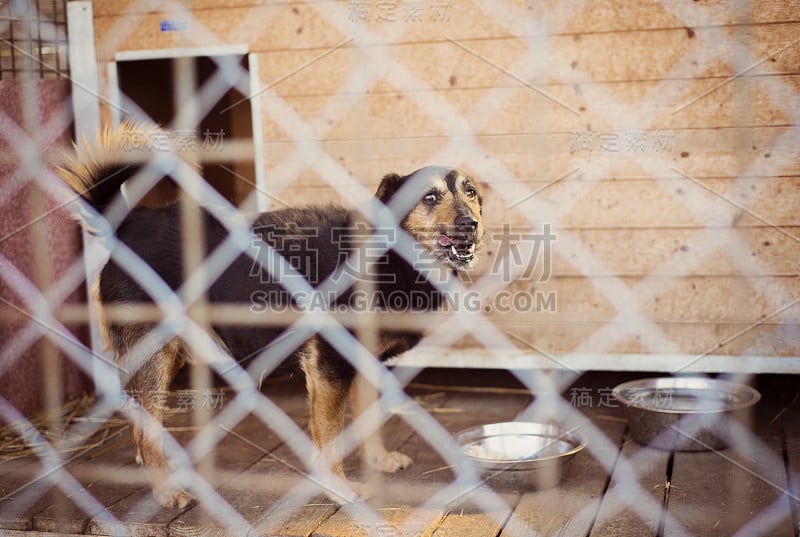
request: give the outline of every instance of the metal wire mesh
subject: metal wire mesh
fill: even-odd
[[[424,399],[409,396],[408,387],[437,351],[456,348],[467,336],[488,364],[520,358],[508,371],[532,398],[519,401],[513,412],[520,418],[555,423],[569,431],[579,429],[588,446],[582,454],[610,476],[602,495],[577,504],[568,522],[589,535],[598,519],[650,522],[649,535],[694,535],[643,483],[653,467],[673,467],[676,452],[620,447],[620,436],[580,411],[600,397],[611,407],[610,389],[574,386],[592,356],[611,355],[616,346],[635,334],[643,352],[669,357],[672,372],[722,370],[719,349],[774,320],[780,334],[759,335],[738,353],[751,360],[730,365],[728,379],[749,382],[765,349],[788,338],[799,299],[792,283],[769,277],[736,228],[721,225],[743,214],[776,231],[784,240],[798,242],[791,225],[775,224],[737,196],[759,175],[776,176],[797,157],[796,89],[777,77],[761,82],[789,126],[758,151],[773,151],[775,158],[731,165],[732,194],[721,194],[675,164],[675,130],[653,123],[650,110],[677,103],[674,113],[737,79],[764,60],[729,36],[732,59],[706,44],[695,52],[702,61],[730,61],[736,74],[711,81],[708,88],[679,100],[683,88],[669,83],[692,76],[691,67],[681,62],[655,82],[644,100],[631,106],[592,82],[582,85],[584,103],[603,103],[592,113],[611,127],[602,133],[575,127],[566,134],[571,161],[550,179],[532,180],[518,172],[552,147],[527,130],[533,155],[493,156],[486,127],[514,96],[501,84],[488,81],[486,91],[463,113],[388,47],[422,20],[449,22],[458,6],[449,2],[312,2],[300,4],[310,19],[320,19],[344,38],[271,82],[263,75],[252,95],[253,66],[241,55],[205,55],[212,68],[206,75],[189,54],[166,60],[174,80],[166,129],[129,141],[130,154],[145,148],[144,167],[103,215],[81,208],[115,261],[154,299],[155,305],[106,308],[106,320],[148,319],[155,327],[126,354],[133,369],[176,336],[182,338],[197,361],[184,392],[159,394],[165,407],[187,410],[180,425],[195,433],[188,439],[164,430],[164,447],[176,461],[172,479],[197,499],[180,521],[235,534],[292,534],[299,515],[317,507],[319,493],[348,498],[347,486],[313,460],[319,455],[297,417],[273,399],[267,377],[310,336],[321,335],[383,394],[361,425],[368,433],[395,416],[448,467],[453,479],[429,488],[423,479],[404,492],[415,500],[398,507],[359,502],[323,507],[317,525],[300,533],[401,535],[471,534],[453,513],[464,509],[497,535],[549,535],[520,507],[523,501],[490,488]],[[507,212],[491,214],[496,252],[488,266],[465,282],[432,265],[422,270],[451,303],[436,315],[340,310],[334,300],[363,276],[363,270],[343,270],[313,289],[290,261],[252,235],[257,210],[295,204],[281,199],[295,187],[303,193],[306,169],[322,182],[317,191],[349,201],[371,232],[345,265],[352,268],[391,249],[418,266],[420,249],[397,221],[417,200],[409,189],[386,207],[375,201],[373,189],[341,162],[325,135],[350,116],[363,137],[355,152],[364,170],[422,160],[403,151],[427,143],[425,132],[399,138],[402,152],[370,157],[371,118],[359,106],[377,83],[388,84],[418,109],[441,141],[423,160],[465,166],[488,183],[487,198]],[[68,531],[58,523],[69,519],[66,497],[85,522],[73,533],[134,534],[136,524],[179,517],[154,503],[142,473],[89,458],[73,468],[71,450],[109,436],[108,425],[137,412],[136,393],[124,393],[119,364],[75,336],[68,326],[92,321],[91,307],[64,301],[107,261],[99,257],[79,258],[56,277],[44,268],[28,275],[6,253],[0,260],[3,282],[19,301],[4,300],[4,316],[24,322],[12,341],[4,342],[0,373],[41,339],[40,353],[50,357],[43,384],[51,410],[62,403],[56,361],[60,354],[93,379],[97,395],[60,436],[47,433],[59,429],[60,416],[50,415],[44,428],[0,398],[0,419],[31,446],[39,466],[34,476],[4,491],[3,519],[18,518],[48,499],[50,489],[62,491],[46,531]],[[564,221],[581,196],[557,196],[558,207],[537,194],[572,177],[589,183],[614,174],[614,159],[587,159],[587,153],[624,154],[649,177],[676,177],[695,188],[688,197],[660,180],[661,194],[698,222],[682,247],[659,261],[656,272],[669,274],[669,280],[646,275],[636,282],[615,271]],[[687,258],[686,251],[714,252],[720,242],[739,276],[758,291],[749,297],[767,312],[757,320],[734,323],[708,350],[686,352],[676,331],[653,320],[648,304],[690,274],[706,255]],[[519,281],[547,284],[560,269],[549,256],[556,240],[560,257],[568,259],[575,276],[590,279],[591,295],[609,303],[614,313],[564,354],[492,318],[486,306],[519,314],[548,308],[553,296],[515,292]],[[202,252],[200,234],[183,236],[186,282],[175,291],[129,248],[115,239],[113,228],[133,207],[160,188],[158,200],[179,199],[188,230],[197,231],[201,206],[223,223],[229,235],[214,252]],[[284,336],[258,354],[245,370],[205,329],[207,325],[249,322],[253,309],[236,304],[208,304],[205,296],[212,281],[243,253],[279,279],[298,304],[290,311],[260,311],[259,325],[285,327]],[[580,6],[549,10],[539,19],[524,18],[520,6],[475,1],[472,7],[514,39],[508,50],[523,46],[517,61],[497,62],[480,51],[480,41],[446,35],[438,41],[511,80],[562,113],[579,117],[584,111],[560,90],[529,82],[551,66],[535,48],[563,30]],[[66,76],[63,3],[11,2],[2,7],[6,16],[2,53],[2,78]],[[31,185],[31,221],[51,210],[42,193],[57,207],[78,207],[75,196],[55,174],[41,148],[69,123],[69,103],[61,103],[51,122],[42,125],[31,112],[18,122],[3,114],[7,150],[20,171],[7,192]],[[734,487],[755,478],[778,490],[736,535],[769,535],[798,505],[791,467],[745,425],[732,422],[733,448],[711,455],[758,462]],[[275,86],[338,52],[351,54],[355,65],[316,117],[304,117]],[[268,189],[237,165],[260,162],[255,141],[226,136],[224,128],[202,123],[211,111],[242,106],[242,99],[257,106],[283,138],[270,144]],[[382,326],[428,329],[423,349],[392,371],[376,359],[368,344]],[[161,33],[183,32],[188,45],[206,46],[225,42],[199,13],[174,2],[154,3],[171,14],[159,21]],[[109,116],[165,121],[125,91],[124,61],[117,60],[119,99],[109,98],[118,88],[111,88],[98,97],[109,106]],[[106,33],[97,50],[117,49],[156,5],[134,1],[116,31]],[[247,471],[226,455],[231,437],[262,455]],[[99,492],[134,480],[142,487],[113,505],[101,504]],[[239,17],[238,27],[223,32],[253,43],[261,36],[253,16]],[[663,4],[669,16],[720,25],[712,13],[696,7],[690,14]],[[50,245],[41,229],[30,245],[36,261],[46,267]],[[786,373],[798,362],[788,354],[799,345],[790,341],[772,354]],[[343,453],[353,453],[360,442],[351,424],[337,440]],[[225,176],[253,187],[224,193]],[[798,44],[792,40],[764,56],[772,58]],[[682,429],[687,436],[701,435],[691,418]],[[248,434],[247,419],[260,423],[259,436]],[[208,169],[226,170],[221,179],[208,179]],[[252,492],[269,506],[248,504]],[[26,98],[22,106],[39,109],[36,98]],[[392,477],[372,477],[389,489]],[[263,16],[260,6],[239,7]],[[272,16],[297,8],[280,5]],[[223,380],[224,388],[213,385],[212,373]],[[382,34],[381,24],[401,23]],[[539,107],[522,118],[532,122]],[[554,68],[556,79],[572,80]]]
[[[19,79],[26,78],[55,79],[69,77],[69,67],[67,63],[66,2],[62,0],[43,0],[34,2],[24,2],[6,1],[0,8],[0,18],[3,30],[0,42],[0,79]]]

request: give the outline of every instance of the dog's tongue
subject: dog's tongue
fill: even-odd
[[[440,234],[438,238],[438,242],[440,246],[447,247],[445,246],[450,246],[454,243],[453,242],[449,237],[443,234]]]

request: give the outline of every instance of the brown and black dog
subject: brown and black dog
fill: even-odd
[[[476,182],[460,170],[428,166],[405,176],[390,174],[383,177],[375,197],[386,205],[411,207],[396,216],[400,227],[418,243],[421,263],[384,247],[376,259],[369,260],[369,274],[356,274],[356,279],[369,276],[372,308],[416,312],[436,310],[445,298],[423,274],[434,265],[455,272],[473,265],[484,232],[480,196]],[[170,466],[161,448],[160,424],[163,417],[161,405],[150,394],[166,393],[183,363],[191,360],[189,346],[179,335],[162,342],[157,351],[137,364],[130,364],[129,350],[154,328],[153,321],[126,322],[110,319],[102,325],[105,340],[119,364],[135,370],[125,382],[153,419],[134,420],[133,434],[139,461],[146,467],[156,499],[164,507],[184,507],[192,499],[189,493],[170,483]],[[333,276],[340,276],[365,229],[353,211],[332,205],[289,209],[262,213],[252,222],[252,237],[272,246],[314,289]],[[311,439],[324,453],[334,473],[344,478],[341,459],[325,447],[342,432],[345,403],[349,399],[355,420],[375,401],[378,392],[328,340],[317,334],[297,347],[291,358],[305,373],[309,402]],[[178,290],[184,281],[183,240],[180,205],[174,204],[157,208],[135,207],[113,227],[117,239],[142,259],[173,290]],[[120,129],[103,131],[94,146],[77,152],[58,172],[96,212],[103,213],[118,196],[122,184],[142,170],[143,163],[119,162],[120,142],[140,127],[125,123]],[[209,286],[205,298],[210,305],[247,304],[254,310],[283,310],[296,301],[281,280],[280,272],[254,263],[253,257],[241,253]],[[246,366],[248,357],[256,356],[284,333],[285,327],[210,323],[210,336],[236,360]],[[158,302],[136,281],[134,267],[121,266],[112,256],[96,282],[96,297],[102,307]],[[368,465],[388,473],[410,466],[412,460],[400,452],[386,452],[378,431],[365,435],[362,452]],[[414,329],[379,330],[376,347],[370,349],[379,360],[387,360],[413,347],[423,335]],[[210,255],[229,235],[228,229],[207,210],[201,210],[205,254]],[[329,307],[340,310],[353,304],[356,283],[336,295]]]

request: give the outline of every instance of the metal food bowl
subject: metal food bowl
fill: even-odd
[[[733,444],[730,431],[731,421],[735,412],[755,405],[760,399],[760,393],[751,387],[733,382],[705,378],[666,377],[631,381],[616,386],[613,391],[614,397],[624,404],[630,433],[633,439],[641,444],[660,449],[683,451],[699,451],[723,449]]]
[[[566,430],[556,425],[528,422],[502,422],[475,427],[460,432],[455,437],[465,456],[478,467],[485,482],[497,489],[504,490],[525,491],[549,488],[559,483],[573,457],[585,447],[585,441],[572,430]]]

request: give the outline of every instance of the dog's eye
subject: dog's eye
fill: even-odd
[[[476,197],[477,193],[475,189],[471,187],[468,187],[465,192],[466,196],[470,198],[472,198]]]
[[[429,192],[423,196],[422,201],[427,204],[431,205],[436,203],[438,198],[437,194],[434,192]]]

